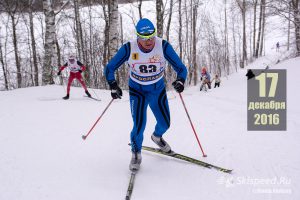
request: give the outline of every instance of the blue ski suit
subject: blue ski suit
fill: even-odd
[[[145,129],[147,117],[147,107],[149,105],[156,119],[157,123],[153,134],[156,136],[161,137],[167,130],[170,126],[170,114],[167,96],[163,77],[165,68],[165,61],[169,62],[177,73],[177,79],[181,79],[185,81],[187,74],[187,69],[178,56],[171,45],[166,41],[156,37],[155,47],[151,52],[145,53],[140,48],[139,50],[136,39],[123,45],[109,62],[106,67],[104,72],[108,83],[115,81],[114,73],[125,61],[128,65],[130,74],[129,83],[129,89],[131,113],[133,120],[133,128],[131,132],[131,150],[134,152],[140,152],[142,147],[143,137],[143,133]]]

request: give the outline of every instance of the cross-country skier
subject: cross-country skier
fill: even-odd
[[[203,67],[201,70],[201,74],[200,78],[201,82],[200,91],[202,90],[201,87],[203,83],[206,84],[207,84],[208,88],[211,89],[211,80],[210,82],[211,78],[210,75],[207,71],[206,67]]]
[[[62,99],[68,100],[70,96],[70,88],[72,83],[74,79],[76,79],[80,82],[82,86],[85,90],[86,95],[89,97],[91,97],[91,95],[88,91],[83,79],[81,73],[86,70],[86,66],[83,65],[80,61],[76,60],[75,56],[71,55],[68,59],[68,61],[62,66],[60,68],[57,74],[58,76],[62,74],[60,73],[67,67],[69,68],[70,72],[70,74],[67,87],[67,95]]]
[[[211,82],[215,81],[214,88],[219,87],[220,87],[221,80],[218,74],[216,74],[214,78],[213,78]]]
[[[177,92],[181,93],[184,89],[184,85],[187,74],[187,69],[178,56],[171,45],[166,41],[156,36],[156,29],[150,20],[143,18],[136,24],[136,32],[137,38],[123,45],[107,65],[105,70],[105,74],[107,81],[110,86],[112,98],[116,99],[122,97],[122,91],[115,79],[114,72],[126,61],[130,71],[129,85],[129,89],[131,112],[133,120],[133,127],[130,138],[131,142],[132,159],[129,166],[130,170],[135,171],[139,169],[142,160],[141,153],[144,129],[145,129],[147,108],[149,105],[156,119],[157,123],[151,138],[160,148],[163,152],[172,153],[170,145],[164,140],[162,136],[166,132],[170,125],[170,115],[168,101],[163,76],[167,61],[171,64],[173,68],[177,73],[177,79],[172,84]]]
[[[276,44],[276,52],[279,52],[280,47],[280,43],[278,41]]]

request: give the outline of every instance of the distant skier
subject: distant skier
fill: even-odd
[[[217,73],[214,78],[213,78],[211,82],[215,81],[214,88],[219,87],[220,87],[221,80],[219,76],[218,75]]]
[[[201,70],[201,74],[200,79],[202,82],[200,83],[203,83],[203,79],[205,76],[204,84],[207,84],[208,88],[211,89],[211,79],[210,75],[207,71],[206,67],[203,67]],[[201,87],[200,90],[201,92]]]
[[[276,45],[276,52],[279,52],[280,46],[279,42],[277,42]]]
[[[74,79],[76,79],[80,82],[82,86],[85,90],[86,95],[89,97],[91,97],[91,95],[88,91],[83,79],[81,73],[86,70],[86,68],[80,61],[76,60],[75,56],[71,56],[67,59],[69,60],[62,66],[60,68],[57,74],[59,76],[64,69],[68,67],[70,70],[70,74],[67,87],[67,95],[62,99],[68,100],[70,96],[70,88],[72,83]]]
[[[142,159],[141,153],[143,138],[146,122],[147,107],[149,105],[157,121],[154,131],[151,138],[159,147],[163,151],[167,153],[172,153],[170,145],[162,138],[163,134],[167,131],[170,126],[170,115],[168,101],[163,77],[167,61],[171,64],[173,68],[177,73],[177,79],[172,84],[176,91],[180,94],[184,89],[184,85],[187,74],[187,69],[178,56],[171,45],[166,41],[156,36],[156,29],[150,20],[143,18],[137,23],[136,28],[137,38],[123,45],[107,65],[105,69],[106,78],[111,90],[111,95],[113,99],[121,98],[122,92],[115,79],[114,72],[126,61],[129,67],[129,89],[131,112],[133,120],[133,128],[131,132],[131,146],[132,156],[129,167],[130,170],[135,171],[139,170]]]

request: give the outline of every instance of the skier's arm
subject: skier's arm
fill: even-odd
[[[207,71],[206,75],[208,80],[210,81],[211,79],[210,75]]]
[[[130,42],[124,44],[118,51],[115,56],[111,59],[107,65],[106,65],[104,73],[108,83],[110,84],[111,83],[115,81],[115,78],[114,73],[123,63],[129,59],[130,53]]]
[[[79,65],[80,66],[82,71],[85,71],[86,70],[86,66],[85,66],[79,61],[77,61],[77,65]]]
[[[58,69],[60,70],[58,71],[63,71],[68,65],[68,63],[66,63]]]
[[[179,57],[176,53],[172,46],[165,40],[162,41],[163,49],[163,53],[166,60],[171,64],[173,68],[177,73],[177,79],[181,79],[181,80],[185,81],[187,74],[187,69],[185,65],[182,62]]]

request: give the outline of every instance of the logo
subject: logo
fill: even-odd
[[[139,58],[139,54],[137,53],[132,53],[132,60],[138,60]]]

